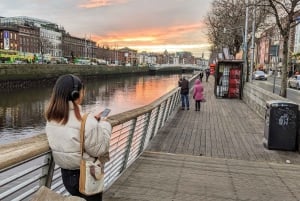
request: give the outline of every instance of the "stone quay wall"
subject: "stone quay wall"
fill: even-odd
[[[245,83],[243,91],[243,101],[254,111],[264,120],[267,106],[266,108],[266,102],[272,100],[279,100],[285,102],[292,102],[287,99],[280,96],[271,92],[267,91],[248,82],[249,83]],[[295,103],[298,104],[298,135],[300,135],[300,103]],[[298,148],[300,152],[300,137],[298,137],[298,142],[299,146]]]
[[[266,102],[272,100],[279,100],[285,102],[290,102],[289,100],[271,92],[267,91],[248,82],[246,83],[245,83],[243,91],[243,101],[246,102],[248,106],[254,110],[261,118],[265,118],[266,106]],[[298,105],[300,109],[300,104],[298,104]]]
[[[278,95],[271,92],[267,91],[248,82],[246,83],[245,83],[243,91],[243,98],[241,98],[246,102],[248,106],[254,110],[261,118],[265,118],[266,106],[266,102],[270,100],[279,100],[286,101],[286,99]]]
[[[182,73],[183,69],[180,67],[174,67],[170,68],[160,69],[154,72],[150,72],[148,67],[136,67],[118,66],[96,65],[84,65],[62,64],[0,64],[0,89],[28,88],[36,86],[52,86],[53,84],[60,75],[67,74],[72,74],[80,76],[83,80],[86,78],[103,78],[119,76],[150,74],[159,74],[178,73]]]
[[[40,86],[47,86],[52,85],[59,76],[65,74],[71,74],[78,75],[84,79],[86,77],[104,77],[125,75],[132,74],[144,74],[148,73],[148,67],[132,67],[116,66],[112,67],[104,65],[79,65],[57,64],[53,65],[49,64],[24,64],[26,65],[18,64],[0,64],[0,88],[4,89],[21,88],[33,87],[37,85]]]

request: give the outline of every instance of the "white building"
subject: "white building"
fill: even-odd
[[[141,65],[148,65],[157,64],[157,58],[155,54],[144,52],[140,53],[138,55],[138,64]]]
[[[40,38],[41,52],[39,53],[49,54],[53,57],[61,57],[62,55],[62,34],[61,32],[62,28],[61,28],[56,24],[49,21],[25,16],[17,16],[15,17],[6,17],[0,18],[0,22],[3,23],[9,24],[9,23],[22,25],[27,24],[29,24],[40,28]]]

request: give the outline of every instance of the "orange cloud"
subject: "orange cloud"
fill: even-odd
[[[128,32],[109,32],[102,36],[98,35],[93,35],[92,39],[97,42],[98,45],[103,46],[108,46],[112,48],[118,48],[127,47],[135,49],[139,51],[156,52],[162,52],[166,49],[171,52],[182,51],[189,51],[194,52],[199,56],[203,51],[203,49],[207,49],[211,45],[206,42],[206,36],[202,33],[206,26],[202,23],[195,23],[197,24],[192,24],[173,26],[153,29],[135,30]]]
[[[83,4],[79,5],[79,7],[84,8],[95,8],[108,6],[118,4],[126,3],[128,1],[126,0],[89,0],[89,1]]]
[[[134,30],[134,32],[122,32],[118,33],[114,32],[106,33],[106,35],[104,36],[94,35],[93,38],[96,41],[100,44],[101,44],[103,40],[106,43],[125,43],[127,42],[128,44],[135,43],[139,43],[143,44],[143,41],[147,43],[151,42],[155,44],[162,43],[167,43],[171,41],[174,42],[173,39],[178,37],[177,41],[181,43],[181,40],[185,40],[187,39],[180,39],[184,34],[201,30],[202,27],[203,29],[203,23],[199,23],[197,24],[183,25],[164,28],[150,29],[140,30],[138,31]],[[191,40],[190,37],[188,40]]]

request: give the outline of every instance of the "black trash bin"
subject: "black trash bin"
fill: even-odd
[[[297,147],[297,135],[298,113],[298,105],[294,103],[290,102],[286,102],[279,100],[274,100],[272,101],[267,101],[266,106],[265,122],[264,137],[263,143],[266,148],[271,149],[295,151]]]

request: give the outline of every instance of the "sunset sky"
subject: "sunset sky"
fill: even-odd
[[[208,51],[209,45],[207,41],[206,30],[203,20],[206,13],[210,8],[211,0],[12,0],[1,0],[0,8],[2,17],[23,16],[27,16],[50,21],[62,26],[72,35],[83,38],[86,37],[95,41],[100,45],[108,46],[112,48],[118,48],[127,47],[135,49],[139,51],[158,52],[162,52],[166,49],[168,52],[181,51],[191,51],[196,56],[201,56],[203,53],[206,58],[210,55]]]

